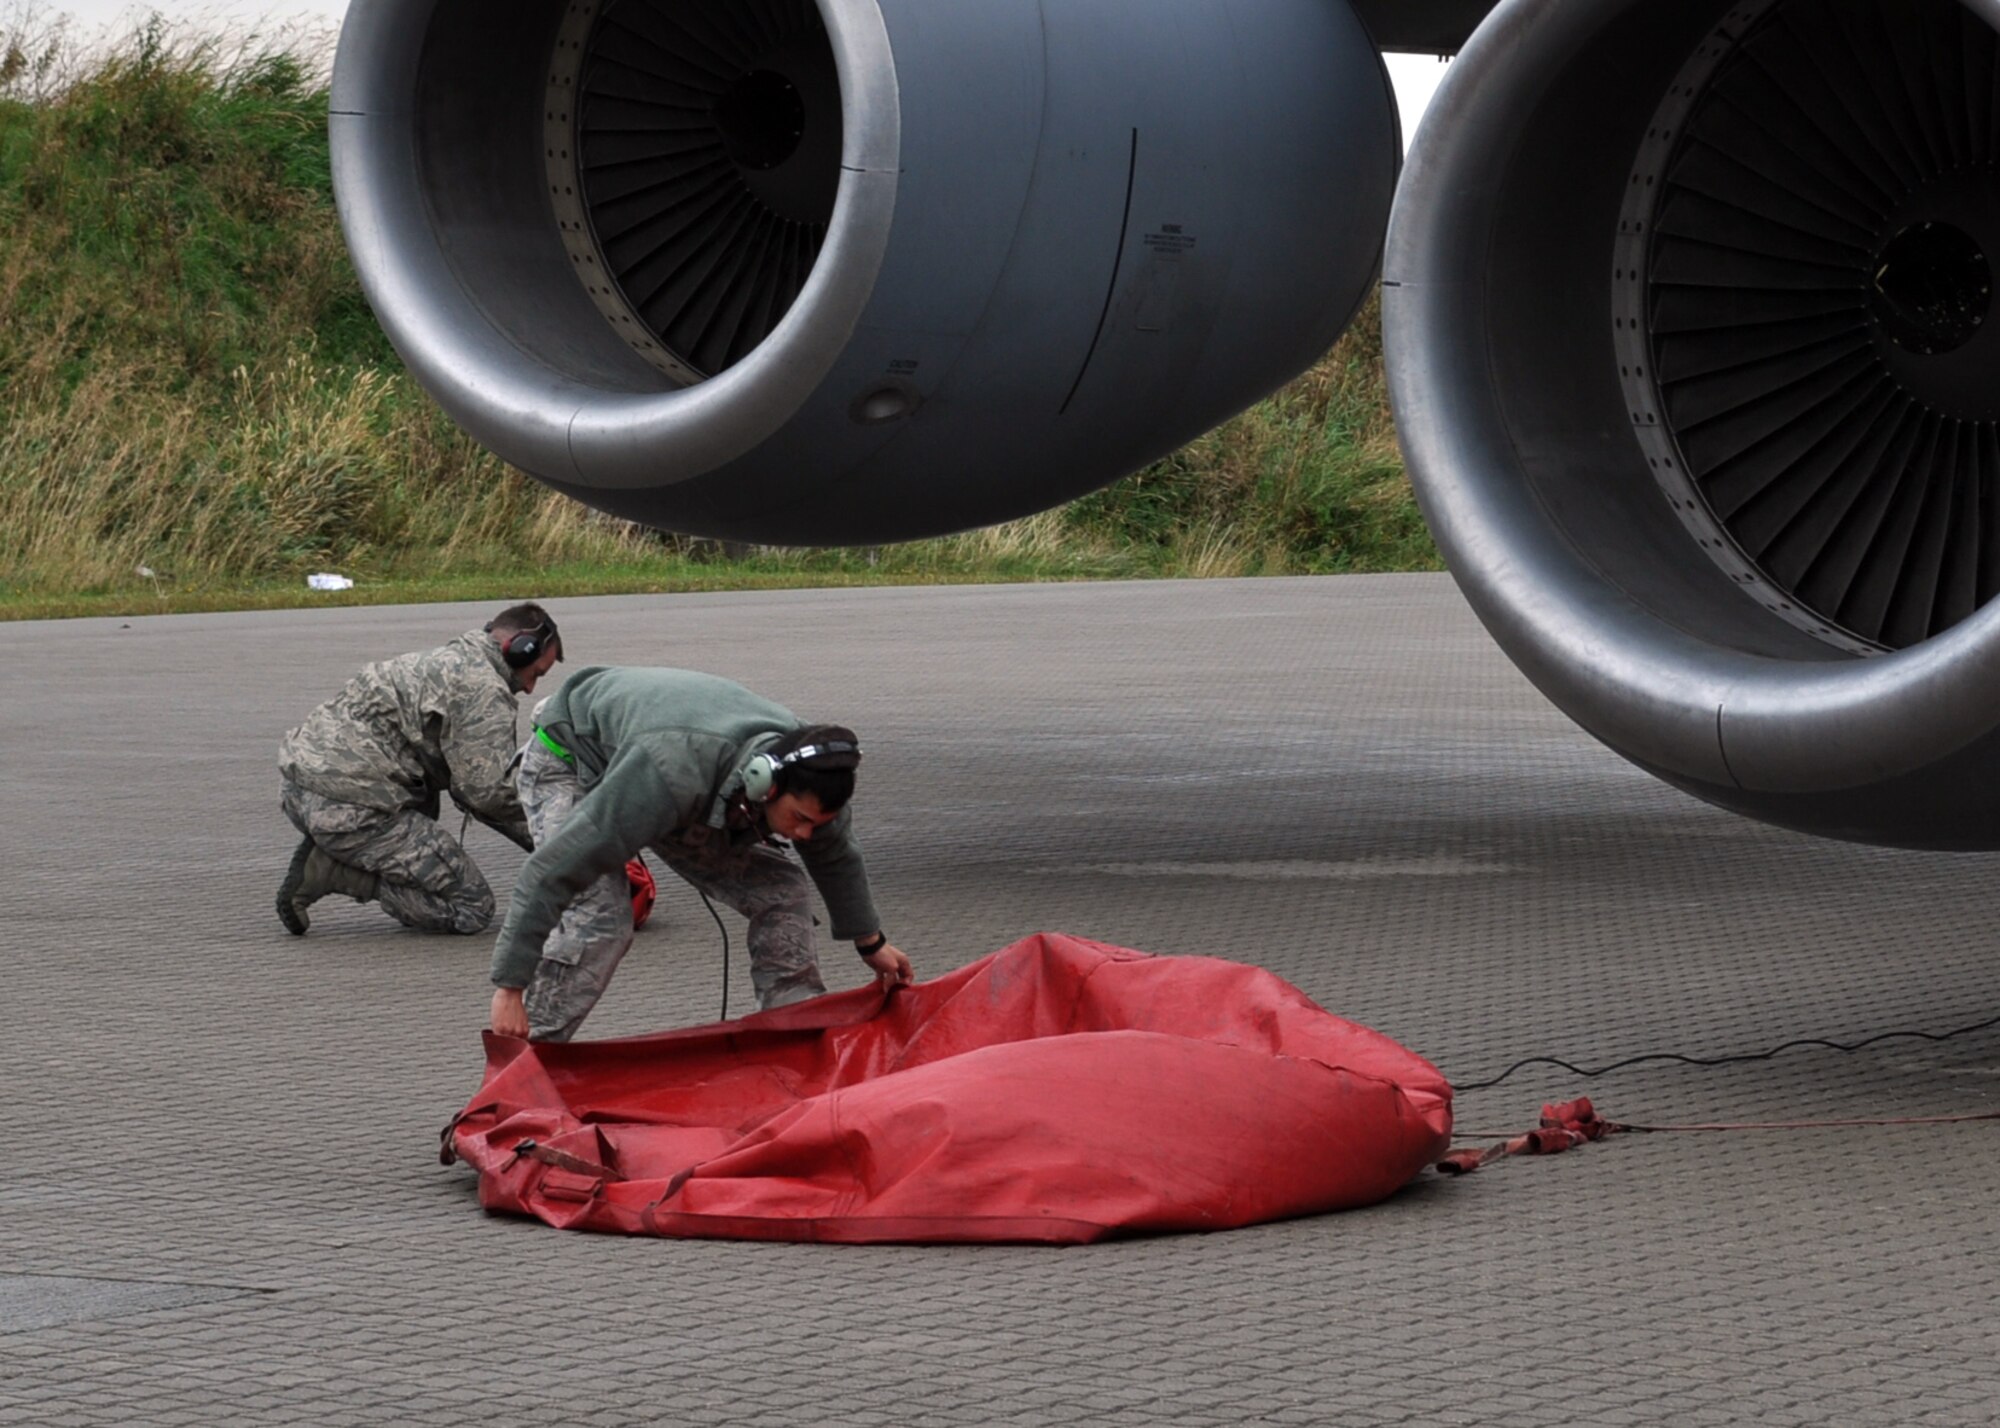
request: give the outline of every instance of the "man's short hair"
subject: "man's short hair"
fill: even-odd
[[[849,746],[853,751],[816,756],[811,762],[781,763],[773,778],[773,796],[788,794],[812,796],[824,812],[837,812],[849,802],[855,787],[857,766],[860,761],[858,738],[850,728],[827,724],[804,725],[778,742],[768,752],[781,762],[785,756],[809,746],[822,747],[830,744]]]
[[[562,658],[562,639],[546,610],[537,603],[525,602],[508,607],[491,620],[485,628],[496,636],[504,648],[509,637],[516,634],[546,629],[550,641],[558,651],[558,659]]]

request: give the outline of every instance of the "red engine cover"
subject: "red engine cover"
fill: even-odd
[[[1290,984],[1259,968],[1209,958],[1157,957],[1057,934],[1039,934],[941,978],[886,994],[874,985],[727,1023],[636,1038],[558,1045],[488,1035],[486,1081],[448,1133],[448,1144],[478,1169],[483,1204],[566,1227],[663,1235],[842,1241],[1090,1241],[1121,1233],[1218,1229],[1371,1203],[1389,1195],[1448,1148],[1451,1088],[1434,1066],[1380,1034],[1327,1013]]]

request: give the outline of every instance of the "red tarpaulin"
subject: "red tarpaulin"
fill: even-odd
[[[482,1203],[563,1227],[661,1235],[840,1241],[1091,1241],[1121,1233],[1219,1229],[1371,1203],[1389,1195],[1448,1148],[1451,1088],[1434,1066],[1382,1035],[1327,1013],[1289,984],[1260,968],[1201,957],[1157,957],[1057,934],[1036,935],[946,976],[887,994],[872,986],[723,1024],[628,1039],[555,1045],[487,1035],[486,1081],[446,1135],[449,1146],[479,1170]]]

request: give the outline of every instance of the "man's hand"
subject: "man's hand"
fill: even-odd
[[[885,943],[879,948],[861,959],[875,972],[885,988],[911,984],[914,979],[912,963],[905,954],[893,945]]]
[[[497,987],[492,998],[490,1019],[491,1029],[497,1034],[526,1038],[530,1032],[524,1005],[523,990],[519,988]]]

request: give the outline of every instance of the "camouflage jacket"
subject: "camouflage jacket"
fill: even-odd
[[[325,797],[391,812],[415,808],[436,817],[442,793],[449,792],[460,807],[526,848],[532,843],[509,769],[518,745],[515,697],[520,687],[491,634],[474,630],[434,650],[403,655],[369,665],[281,741],[279,763],[285,778]]]

